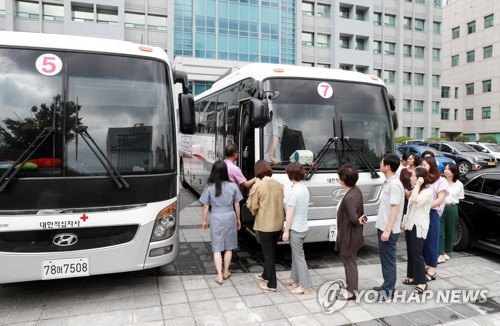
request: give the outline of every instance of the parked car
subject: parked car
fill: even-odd
[[[418,144],[424,140],[419,139],[421,140],[406,140],[400,143],[402,144],[399,145],[414,145]]]
[[[422,157],[422,153],[426,151],[431,151],[434,155],[439,168],[440,172],[443,172],[446,165],[450,163],[456,163],[453,159],[447,157],[442,153],[431,147],[426,146],[414,145],[401,145],[396,147],[397,152],[401,154],[405,153],[410,154],[417,155],[418,157]]]
[[[464,250],[471,246],[477,247],[497,253],[500,253],[500,168],[482,170],[467,174],[460,177],[464,185],[464,190],[465,198],[459,202],[459,218],[453,243],[456,250]]]
[[[500,144],[496,144],[479,142],[466,142],[466,144],[470,145],[470,146],[479,151],[493,155],[496,159],[497,160],[497,164],[500,163]]]
[[[447,141],[440,142],[432,141],[424,141],[418,145],[428,146],[442,152],[446,156],[454,160],[456,163],[460,172],[464,174],[471,171],[476,171],[485,168],[495,168],[497,165],[495,158],[489,154],[479,152],[467,144],[459,142]]]

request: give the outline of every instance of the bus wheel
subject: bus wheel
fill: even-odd
[[[180,163],[181,185],[184,187],[182,188],[188,189],[189,187],[189,185],[186,180],[185,177],[183,162],[183,160],[182,159]]]

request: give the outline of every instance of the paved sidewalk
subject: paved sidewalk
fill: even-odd
[[[262,270],[262,261],[258,246],[253,241],[243,238],[240,250],[235,252],[231,270],[233,275],[220,286],[214,282],[215,270],[212,259],[209,233],[201,230],[201,206],[190,192],[182,190],[181,195],[181,235],[182,247],[176,263],[162,267],[155,275],[150,272],[125,273],[73,279],[0,285],[0,325],[169,325],[349,325],[430,325],[444,323],[455,325],[500,325],[500,256],[478,251],[453,253],[452,259],[439,267],[437,280],[429,283],[430,290],[443,289],[484,289],[488,291],[486,303],[436,303],[434,299],[423,303],[374,303],[349,301],[345,307],[330,314],[322,312],[316,293],[325,282],[344,278],[344,269],[330,244],[307,245],[306,258],[310,267],[314,291],[308,295],[292,295],[279,283],[277,293],[265,293],[258,286],[253,274]],[[360,281],[359,288],[365,290],[381,283],[382,279],[375,238],[369,238],[358,259]],[[278,266],[278,278],[288,278],[290,264],[289,249],[285,245],[279,250]],[[404,240],[398,242],[398,290],[412,289],[400,283],[406,272]]]

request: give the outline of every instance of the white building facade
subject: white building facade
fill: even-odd
[[[443,63],[442,96],[440,112],[442,138],[453,139],[462,134],[474,141],[483,136],[489,135],[495,137],[500,144],[500,71],[498,67],[500,60],[500,2],[489,0],[452,0],[444,7],[443,34]]]

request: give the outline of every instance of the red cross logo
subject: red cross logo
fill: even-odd
[[[87,222],[86,221],[89,217],[84,213],[80,218],[83,222]]]

